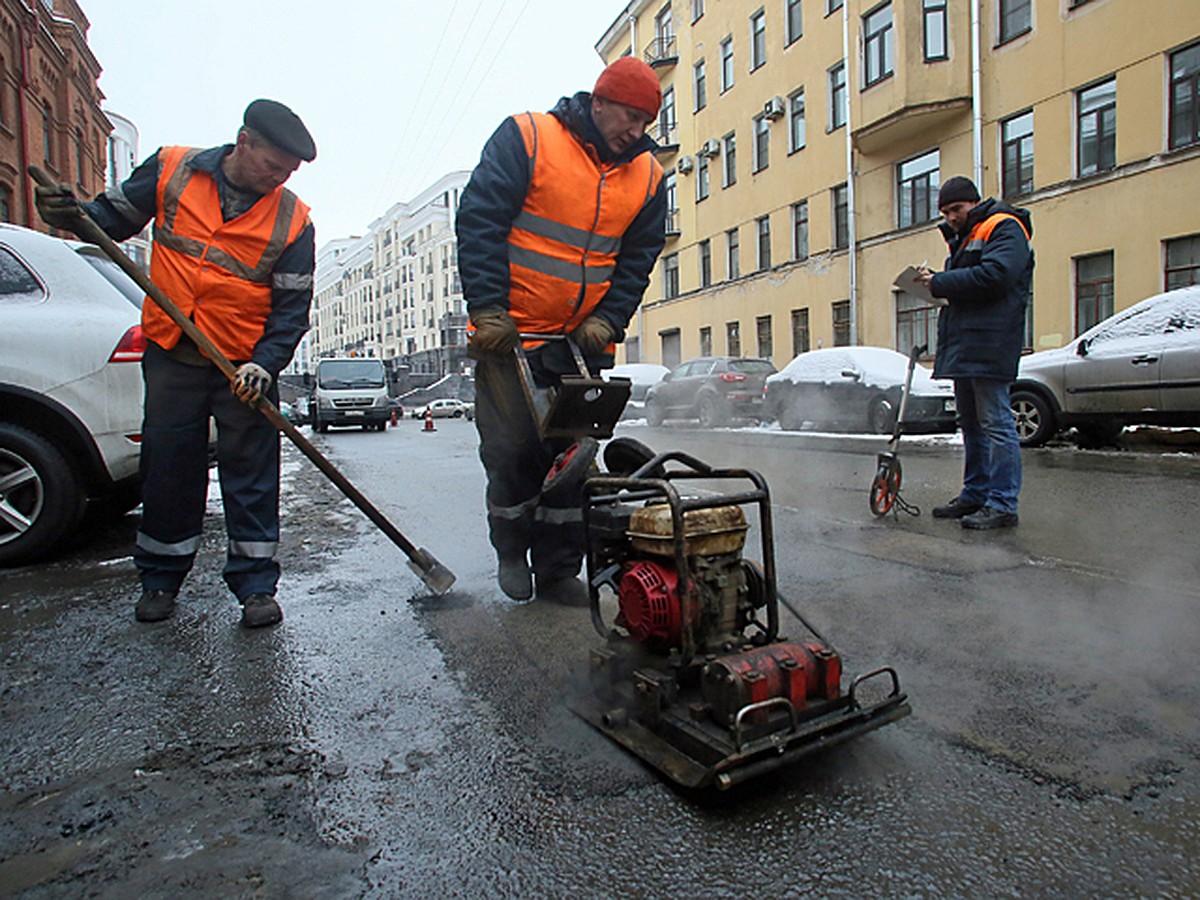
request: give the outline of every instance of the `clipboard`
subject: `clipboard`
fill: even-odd
[[[898,274],[893,281],[894,286],[934,306],[940,307],[948,305],[948,300],[933,296],[927,286],[917,280],[919,273],[918,268],[910,265]]]

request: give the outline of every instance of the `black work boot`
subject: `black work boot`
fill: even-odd
[[[273,596],[268,594],[254,594],[247,597],[242,603],[243,609],[241,623],[244,628],[256,628],[274,625],[282,621],[283,616],[281,609]]]
[[[499,555],[498,583],[504,593],[513,600],[527,600],[533,595],[532,575],[525,553],[523,553]]]
[[[584,607],[589,605],[589,595],[586,585],[576,577],[571,577],[552,579],[544,579],[539,577],[537,583],[537,597],[539,601],[549,602],[568,607]]]
[[[151,589],[144,589],[142,595],[135,608],[135,619],[140,622],[157,622],[165,620],[172,616],[176,608],[177,592]]]
[[[932,517],[942,519],[959,519],[972,514],[983,508],[983,503],[974,503],[962,500],[961,497],[955,497],[946,504],[941,506],[937,506],[932,509]]]

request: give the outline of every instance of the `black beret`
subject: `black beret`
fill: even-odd
[[[244,125],[260,134],[275,147],[304,161],[312,162],[316,155],[316,148],[313,138],[299,117],[282,103],[267,99],[259,99],[252,102],[246,109],[244,116]]]
[[[941,186],[938,199],[938,205],[939,211],[952,203],[961,201],[970,202],[978,202],[980,198],[977,188],[971,180],[962,176],[954,176],[949,179]]]

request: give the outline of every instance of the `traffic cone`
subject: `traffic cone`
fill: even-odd
[[[390,412],[390,426],[394,427],[398,424],[397,413],[396,409],[394,407]]]
[[[425,419],[423,431],[426,432],[432,432],[436,431],[431,410],[427,408],[424,418]]]

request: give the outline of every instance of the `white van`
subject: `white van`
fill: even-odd
[[[313,431],[326,432],[330,426],[360,426],[365,430],[386,430],[389,420],[387,381],[385,368],[381,360],[374,358],[327,358],[318,360],[314,386],[309,406]]]

